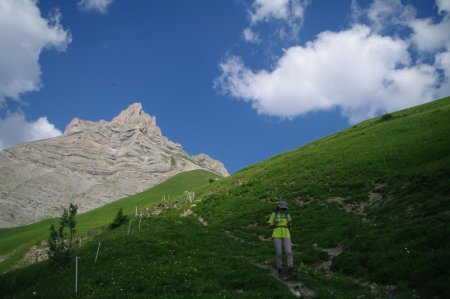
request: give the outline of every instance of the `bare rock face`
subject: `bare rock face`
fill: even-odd
[[[0,227],[8,227],[27,224],[46,217],[59,215],[61,206],[67,207],[71,201],[79,205],[79,212],[87,211],[113,201],[145,190],[181,172],[197,169],[206,169],[224,176],[229,176],[223,164],[203,154],[192,156],[185,152],[182,146],[167,139],[156,124],[156,118],[145,113],[141,104],[135,103],[122,112],[110,122],[102,120],[98,122],[86,121],[74,118],[67,127],[63,136],[24,144],[0,151]]]

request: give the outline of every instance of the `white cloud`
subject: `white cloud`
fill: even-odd
[[[20,100],[21,95],[28,92],[40,90],[41,86],[41,70],[39,62],[40,55],[43,50],[52,48],[64,52],[71,41],[71,34],[60,25],[61,15],[59,11],[55,11],[47,18],[43,18],[35,0],[0,0],[0,107],[5,108],[7,99]],[[23,112],[7,113],[6,118],[0,118],[0,149],[12,146],[19,143],[58,136],[62,133],[44,117],[28,122]]]
[[[450,13],[450,0],[437,0],[436,3],[438,7],[439,13],[445,12]]]
[[[259,113],[286,118],[292,118],[312,111],[323,110],[338,107],[350,122],[354,123],[381,113],[393,111],[419,104],[434,98],[436,92],[435,87],[438,81],[438,76],[434,67],[429,65],[413,65],[408,49],[410,45],[407,41],[373,33],[369,27],[361,25],[354,25],[350,29],[339,32],[322,32],[316,40],[305,45],[288,48],[272,71],[253,71],[247,68],[239,58],[231,57],[220,65],[222,73],[215,83],[216,87],[231,96],[250,102]]]
[[[440,85],[437,91],[437,95],[440,97],[445,97],[450,95],[450,12],[450,0],[437,0],[436,2],[439,12],[442,16],[442,19],[438,22],[434,22],[431,18],[423,19],[415,19],[409,22],[409,25],[413,32],[411,36],[411,40],[417,47],[420,54],[430,54],[434,55],[434,67],[443,74],[443,78],[439,84]]]
[[[27,142],[49,138],[56,137],[62,135],[62,132],[56,128],[53,124],[49,123],[46,117],[42,117],[34,121],[27,121],[24,114],[15,112],[17,113],[9,114],[4,118],[0,118],[0,150],[22,143]]]
[[[290,37],[294,39],[297,38],[298,33],[303,22],[305,7],[309,4],[309,0],[254,0],[251,8],[248,12],[250,19],[250,27],[244,30],[244,40],[251,42],[255,42],[255,39],[252,39],[250,34],[255,35],[255,32],[250,30],[258,25],[258,23],[263,22],[282,21],[285,25],[279,24],[280,29],[277,31],[280,38]],[[287,35],[285,27],[287,26],[290,32]],[[259,37],[257,41],[260,41]]]
[[[40,76],[41,72],[39,61],[39,56],[43,49],[52,48],[64,51],[71,40],[69,32],[64,30],[59,22],[61,16],[57,11],[49,20],[41,17],[39,9],[36,4],[36,1],[28,0],[1,0],[0,5],[0,104],[4,102],[6,97],[15,99],[19,99],[20,95],[26,92],[39,90],[41,86]]]
[[[96,11],[100,13],[105,14],[107,11],[108,7],[112,4],[113,0],[82,0],[78,2],[78,7],[82,10],[88,12]]]
[[[365,15],[364,11],[358,3],[357,0],[352,0],[351,5],[351,17],[353,21],[353,22],[357,23],[360,18]]]
[[[377,32],[381,32],[384,30],[392,30],[392,26],[406,26],[409,22],[415,18],[416,14],[416,10],[413,6],[409,5],[403,5],[401,0],[375,0],[371,5],[366,13],[368,18],[371,22],[371,26],[373,30]]]
[[[254,24],[261,21],[268,20],[272,18],[279,19],[288,19],[289,15],[289,8],[290,0],[255,0],[252,7],[252,11],[250,11],[250,15],[251,21]]]
[[[40,54],[44,49],[54,48],[63,52],[71,41],[71,37],[68,31],[64,30],[60,23],[61,14],[57,11],[48,19],[42,18],[36,1],[30,0],[1,0],[0,6],[0,104],[4,103],[6,98],[19,99],[21,95],[27,92],[40,90],[41,84],[40,78],[41,72],[39,61]]]
[[[445,48],[450,49],[450,18],[446,17],[439,23],[434,24],[431,19],[419,19],[411,21],[410,25],[414,32],[411,38],[416,43],[419,50],[425,52],[432,52],[441,50]]]
[[[247,42],[258,44],[261,41],[259,36],[250,28],[246,28],[243,32],[243,36],[242,34],[243,39]]]
[[[450,95],[450,51],[446,51],[446,52],[439,53],[436,55],[435,62],[436,67],[442,71],[444,75],[444,78],[438,91],[438,96],[441,97],[446,97]]]

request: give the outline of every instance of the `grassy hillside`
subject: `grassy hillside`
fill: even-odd
[[[132,196],[119,200],[85,213],[80,214],[76,217],[78,222],[77,229],[77,233],[83,235],[93,230],[104,226],[111,222],[121,206],[126,214],[130,214],[134,212],[136,207],[141,211],[148,207],[158,204],[164,196],[167,198],[183,195],[186,190],[192,191],[208,183],[208,178],[217,178],[217,175],[208,171],[200,170],[196,170],[188,172],[181,173],[150,189]],[[17,262],[31,246],[35,245],[48,238],[50,225],[53,224],[57,227],[58,219],[54,218],[37,222],[30,225],[14,228],[0,229],[0,256],[7,257],[0,264],[0,272],[9,268]]]
[[[147,218],[140,231],[135,224],[129,237],[125,226],[114,231],[104,230],[76,252],[81,257],[79,298],[127,298],[136,297],[187,298],[191,297],[289,298],[294,296],[284,284],[269,274],[274,264],[274,253],[266,223],[276,201],[282,199],[288,201],[294,226],[291,230],[294,246],[294,259],[299,276],[290,286],[297,286],[303,297],[332,298],[450,298],[450,98],[368,120],[338,133],[246,168],[229,177],[207,185],[197,190],[197,203],[183,202],[159,215]],[[74,265],[59,269],[45,262],[0,276],[0,292],[5,298],[50,297],[74,297]],[[93,263],[98,243],[102,244],[99,262]],[[207,221],[209,225],[202,225],[198,220]]]
[[[284,199],[292,206],[290,212],[295,222],[295,227],[292,231],[293,241],[298,244],[295,255],[296,260],[312,267],[321,263],[323,251],[316,249],[343,246],[344,251],[332,260],[331,270],[354,278],[384,285],[394,285],[399,289],[418,293],[426,297],[450,298],[450,98],[437,101],[366,121],[341,132],[249,167],[222,181],[204,192],[202,204],[195,209],[215,226],[222,227],[247,240],[257,240],[259,235],[267,235],[264,225],[277,200]]]

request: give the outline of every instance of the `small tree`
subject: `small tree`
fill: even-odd
[[[75,205],[71,203],[70,203],[67,220],[67,224],[69,229],[70,237],[70,243],[69,241],[70,247],[72,246],[73,236],[75,235],[76,229],[75,230],[76,224],[75,215],[76,215],[78,207]]]
[[[109,228],[112,229],[114,229],[120,226],[128,221],[128,216],[123,214],[123,212],[122,208],[120,208],[113,221],[113,222],[109,224]]]
[[[75,217],[77,210],[77,206],[70,203],[69,210],[64,207],[59,223],[59,228],[57,232],[53,223],[50,228],[50,234],[48,242],[49,246],[48,250],[48,254],[51,261],[55,264],[63,265],[68,263],[70,259],[71,251],[72,241],[75,231],[76,224]],[[71,239],[67,240],[67,234],[65,231],[66,226],[69,228],[70,238]]]

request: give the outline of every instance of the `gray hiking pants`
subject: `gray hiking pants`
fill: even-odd
[[[276,265],[277,269],[283,268],[282,267],[282,247],[284,244],[284,250],[287,257],[287,263],[289,268],[294,266],[293,265],[293,257],[291,247],[291,239],[287,238],[273,238],[273,242],[275,247],[276,255]]]

